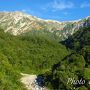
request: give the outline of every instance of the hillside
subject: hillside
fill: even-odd
[[[50,20],[46,20],[38,18],[37,17],[20,12],[0,12],[0,90],[27,90],[23,84],[27,83],[27,82],[23,82],[24,77],[24,81],[28,79],[31,80],[35,83],[34,81],[36,77],[43,77],[44,83],[43,83],[45,87],[50,89],[51,90],[74,90],[72,89],[79,90],[90,90],[90,84],[89,86],[90,80],[90,17],[80,20],[66,22],[62,22]],[[74,79],[77,80],[85,80],[85,83],[79,84],[81,83],[75,82],[68,82],[68,78]],[[30,86],[34,87],[34,86],[29,83],[27,84],[27,86],[30,84]],[[21,75],[21,74],[26,75],[23,77]],[[20,82],[22,78],[23,83]],[[33,77],[33,80],[32,79],[31,77]],[[37,86],[39,86],[38,85],[34,85]]]
[[[0,12],[0,27],[6,31],[4,32],[8,32],[14,35],[19,35],[23,33],[25,33],[29,31],[36,30],[43,30],[48,31],[56,35],[62,39],[60,40],[64,40],[64,39],[68,38],[68,36],[72,35],[74,32],[78,31],[79,28],[90,25],[90,17],[85,18],[85,19],[73,21],[66,22],[62,22],[51,20],[47,20],[41,19],[31,15],[21,12]]]
[[[69,52],[64,46],[60,44],[52,38],[51,38],[47,35],[42,34],[38,32],[38,34],[34,34],[33,36],[33,32],[26,36],[27,35],[14,36],[8,33],[5,33],[4,30],[0,29],[0,90],[24,90],[23,86],[24,85],[20,84],[20,77],[21,77],[20,73],[34,74],[38,75],[39,74],[44,73],[50,70],[52,65],[60,61],[66,56],[70,53]]]
[[[72,53],[64,58],[64,59],[56,64],[53,65],[51,71],[47,72],[44,74],[45,80],[46,87],[47,86],[51,88],[51,90],[75,90],[73,89],[78,90],[90,90],[90,27],[85,27],[83,28],[82,28],[77,32],[73,35],[68,38],[68,39],[63,42],[64,45],[66,45],[66,47],[72,50]]]

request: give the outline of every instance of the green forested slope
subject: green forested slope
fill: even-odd
[[[20,80],[20,73],[23,73],[38,74],[36,75],[44,73],[50,70],[53,64],[60,62],[64,57],[66,57],[69,53],[65,47],[66,46],[64,46],[60,44],[56,41],[55,42],[55,37],[53,35],[43,34],[42,34],[38,32],[34,34],[33,32],[29,33],[25,35],[17,36],[10,35],[9,33],[4,33],[4,32],[1,28],[0,31],[0,90],[24,90],[23,85],[21,85]]]
[[[45,73],[44,75],[46,82],[45,81],[46,86],[47,86],[54,90],[90,90],[90,83],[89,85],[90,81],[90,27],[84,27],[86,28],[81,28],[81,30],[77,32],[72,36],[71,36],[66,40],[62,43],[68,48],[71,49],[72,53],[64,58],[63,60],[56,64],[54,64],[51,71]],[[82,83],[77,83],[77,80],[81,81],[82,82],[82,80],[85,80],[85,83],[82,84]],[[70,81],[68,84],[68,80],[69,78],[75,80],[76,82]]]
[[[72,36],[71,36],[66,40],[62,43],[60,43],[58,42],[59,38],[54,35],[50,33],[45,31],[45,32],[33,30],[32,32],[28,32],[28,33],[17,36],[10,35],[9,33],[4,33],[2,29],[0,29],[0,90],[23,90],[25,89],[23,85],[20,82],[20,73],[27,73],[32,74],[43,75],[45,80],[45,85],[51,89],[49,90],[73,90],[75,87],[75,90],[90,90],[90,86],[88,83],[90,80],[90,28],[88,27],[84,27],[86,28],[81,28],[81,30],[77,32]],[[72,83],[67,84],[68,78],[75,78],[73,79],[78,80],[82,79],[86,81],[86,83],[84,84],[70,84]]]

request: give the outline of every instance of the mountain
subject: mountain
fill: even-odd
[[[79,30],[79,28],[90,25],[90,17],[84,18],[86,19],[78,20],[74,21],[62,22],[51,20],[47,20],[41,19],[31,15],[21,12],[0,12],[0,27],[6,31],[4,32],[9,32],[14,35],[20,35],[20,34],[28,32],[34,30],[43,30],[41,31],[46,30],[52,33],[53,33],[62,39],[62,40],[67,38],[67,37],[71,35],[77,31]]]
[[[90,90],[90,39],[90,17],[88,17],[84,19],[76,21],[62,22],[50,20],[46,20],[38,18],[34,16],[30,15],[20,12],[1,12],[0,15],[0,90],[27,90],[27,89],[31,90],[30,86],[36,88],[32,89],[34,90],[41,88],[45,87],[45,90]],[[67,80],[69,79],[73,80],[70,82]],[[81,83],[82,80],[85,80],[85,82]],[[60,41],[60,38],[62,40],[64,41]]]
[[[72,50],[73,50],[71,54],[66,56],[63,60],[52,66],[50,71],[49,71],[44,74],[45,80],[45,85],[51,88],[50,90],[90,90],[90,27],[86,27],[82,28],[76,32],[76,33],[66,40],[65,39],[64,43],[66,46],[68,48]]]
[[[38,34],[35,32],[30,32],[29,35],[23,35],[15,36],[9,33],[5,33],[4,30],[0,29],[0,90],[28,90],[24,88],[26,87],[20,83],[21,73],[32,75],[37,75],[38,78],[38,74],[40,74],[45,73],[45,72],[50,70],[53,64],[58,63],[60,61],[70,53],[66,48],[66,47],[61,44],[52,38],[51,38],[49,34],[48,35],[44,33],[45,34]],[[25,80],[27,81],[31,80],[29,79],[30,80]],[[31,90],[30,88],[29,90]],[[29,84],[30,86],[30,83]]]

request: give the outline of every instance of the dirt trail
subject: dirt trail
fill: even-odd
[[[21,81],[25,86],[26,86],[27,90],[49,90],[47,89],[46,88],[39,85],[37,81],[37,79],[38,79],[36,75],[32,75],[26,74],[21,73],[22,76]],[[39,82],[40,84],[40,79]]]

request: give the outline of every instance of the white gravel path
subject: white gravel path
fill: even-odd
[[[25,86],[26,86],[27,90],[49,90],[44,87],[39,86],[37,82],[36,83],[37,76],[36,75],[32,75],[26,74],[21,73],[22,76],[21,81]]]

